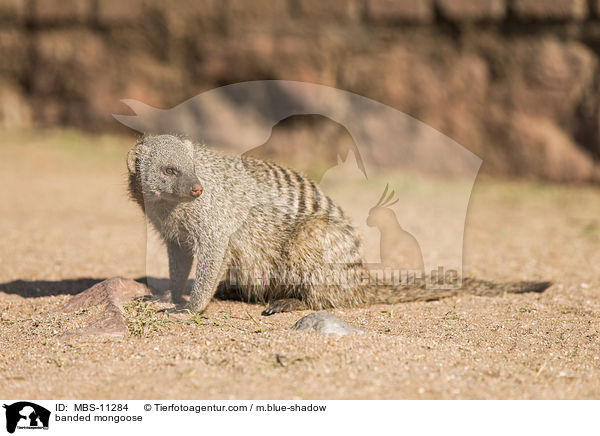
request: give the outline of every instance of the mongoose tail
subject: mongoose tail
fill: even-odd
[[[354,304],[337,306],[314,307],[296,298],[282,299],[271,301],[262,315],[272,315],[276,313],[310,309],[317,310],[332,307],[361,307],[365,305],[380,304],[390,304],[440,300],[444,298],[462,295],[488,296],[492,297],[511,293],[516,294],[533,292],[541,293],[553,284],[548,281],[539,282],[533,281],[528,281],[500,283],[468,277],[464,277],[462,283],[462,287],[455,289],[435,289],[412,286],[376,285],[368,286],[365,290],[365,298],[363,303],[358,302]]]
[[[492,297],[504,294],[516,294],[532,292],[542,293],[553,284],[548,281],[527,281],[500,283],[469,277],[464,277],[462,283],[462,287],[455,289],[434,289],[422,287],[418,288],[409,286],[375,286],[369,289],[370,304],[390,304],[423,301],[433,301],[454,296],[463,295],[471,295]]]

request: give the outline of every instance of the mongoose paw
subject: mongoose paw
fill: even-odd
[[[270,302],[268,306],[262,313],[263,316],[267,316],[283,312],[288,312],[298,310],[302,310],[307,309],[306,305],[300,300],[293,298],[287,299],[281,299]]]

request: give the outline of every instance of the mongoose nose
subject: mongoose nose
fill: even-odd
[[[203,187],[200,185],[196,185],[198,184],[191,186],[190,194],[194,197],[198,197],[202,194],[203,190]]]

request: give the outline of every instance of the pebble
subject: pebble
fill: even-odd
[[[297,321],[292,327],[293,330],[304,331],[314,331],[324,335],[334,334],[342,336],[344,335],[357,333],[361,334],[364,332],[359,328],[354,326],[327,312],[316,312],[306,316]]]

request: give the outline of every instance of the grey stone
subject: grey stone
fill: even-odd
[[[364,332],[359,328],[354,326],[327,312],[316,312],[306,316],[297,321],[292,327],[293,330],[306,331],[314,331],[323,335],[334,334],[342,336],[348,334],[358,333],[362,334]]]

